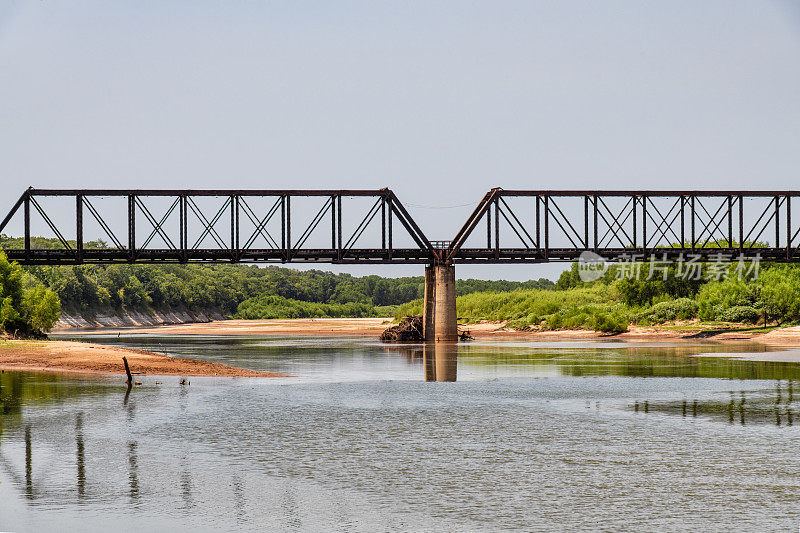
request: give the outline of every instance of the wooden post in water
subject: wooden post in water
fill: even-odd
[[[125,356],[122,357],[127,377],[127,383],[129,386],[133,384],[133,380],[129,365]]]

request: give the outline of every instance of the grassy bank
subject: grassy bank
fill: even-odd
[[[517,329],[539,328],[552,330],[561,329],[593,329],[599,331],[625,331],[630,323],[630,310],[616,299],[612,288],[604,285],[556,291],[538,290],[522,290],[506,292],[483,292],[457,297],[457,312],[460,322],[473,323],[483,320],[494,321],[506,321],[510,327]],[[422,299],[400,306],[394,316],[398,317],[422,313]]]
[[[548,330],[571,329],[589,329],[606,332],[623,332],[632,324],[645,326],[693,323],[724,327],[728,324],[747,325],[759,324],[780,326],[800,323],[800,267],[792,265],[767,265],[755,274],[739,277],[735,264],[726,267],[716,278],[686,279],[673,269],[666,276],[646,279],[646,274],[638,279],[622,276],[616,267],[610,268],[603,278],[589,283],[580,280],[575,266],[562,275],[554,290],[484,291],[457,297],[457,313],[460,321],[467,324],[482,321],[506,321],[511,328]],[[418,300],[397,307],[396,318],[422,313],[422,300]]]

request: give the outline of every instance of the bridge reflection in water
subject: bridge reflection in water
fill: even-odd
[[[388,352],[402,354],[409,363],[416,364],[422,363],[423,375],[425,381],[453,382],[457,381],[457,373],[459,345],[454,342],[431,342],[411,345],[385,345],[384,350]]]
[[[457,376],[458,344],[450,342],[436,342],[423,344],[423,364],[425,371],[425,381],[456,382]]]

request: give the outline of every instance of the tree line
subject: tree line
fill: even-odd
[[[356,276],[319,270],[300,271],[276,266],[230,265],[154,265],[117,264],[113,265],[29,266],[23,269],[32,282],[50,290],[57,296],[64,311],[72,314],[85,315],[112,310],[215,310],[226,316],[246,318],[293,318],[311,316],[392,316],[396,306],[422,297],[424,290],[424,276],[386,278],[376,275]],[[458,295],[481,291],[504,291],[525,288],[552,288],[554,283],[545,279],[522,282],[467,279],[457,283]],[[39,248],[63,248],[62,243],[56,239],[32,237],[32,246]],[[0,247],[17,248],[22,246],[22,239],[0,236]],[[100,240],[85,243],[85,248],[103,248],[107,245]]]

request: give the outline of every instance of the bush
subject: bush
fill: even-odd
[[[608,333],[621,333],[627,331],[629,324],[628,320],[623,316],[621,314],[612,312],[613,313],[600,313],[595,316],[593,330]]]
[[[764,269],[756,283],[760,291],[760,296],[762,307],[768,318],[776,321],[778,325],[788,321],[797,321],[800,317],[800,269],[793,265],[773,265]]]
[[[696,317],[699,309],[698,305],[694,300],[687,298],[679,298],[674,300],[661,302],[654,305],[650,308],[638,314],[636,318],[649,323],[663,323],[668,321],[681,320],[688,320]]]
[[[718,314],[718,320],[726,322],[745,323],[757,323],[761,317],[761,312],[757,309],[751,306],[734,306]]]
[[[696,298],[698,305],[698,315],[701,320],[708,321],[721,320],[720,316],[725,310],[739,306],[745,306],[758,307],[757,303],[758,289],[755,285],[735,278],[730,278],[726,280],[709,282],[701,289]]]

